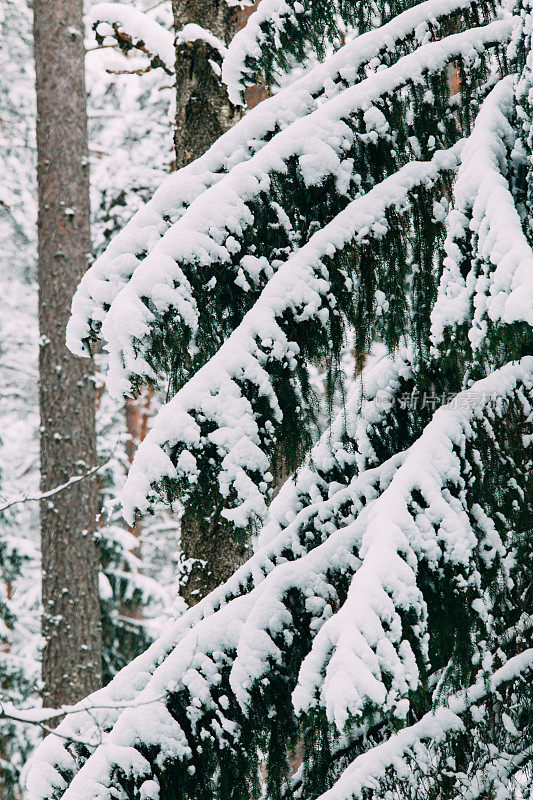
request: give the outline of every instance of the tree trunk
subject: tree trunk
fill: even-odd
[[[220,63],[220,58],[216,50],[202,40],[176,44],[176,130],[175,134],[176,168],[181,168],[201,155],[241,117],[241,110],[230,105],[225,87],[215,73],[209,60]],[[230,576],[247,557],[249,547],[245,541],[236,541],[227,522],[220,517],[214,521],[203,519],[201,513],[185,513],[181,521],[182,582],[180,591],[187,603],[193,605]],[[175,28],[178,34],[187,24],[194,23],[207,29],[227,45],[242,26],[254,5],[243,10],[236,7],[230,7],[225,0],[172,0]],[[255,105],[265,94],[261,86],[248,105]]]
[[[185,512],[181,520],[181,530],[180,549],[181,553],[180,576],[180,594],[189,605],[194,605],[215,588],[228,579],[249,555],[249,544],[244,540],[237,540],[228,522],[219,516],[213,521],[205,521],[200,514],[189,514]]]
[[[151,388],[145,387],[138,397],[127,399],[124,407],[127,436],[125,446],[126,454],[130,467],[138,448],[146,436],[150,417],[153,392]],[[134,619],[143,619],[143,605],[123,604],[120,608],[120,615]],[[128,529],[137,540],[138,544],[133,553],[137,558],[142,559],[141,544],[142,524],[139,520],[134,526],[128,526]]]
[[[90,245],[89,184],[82,0],[34,0],[34,36],[37,100],[37,135],[39,204],[38,225],[40,354],[41,490],[47,490],[96,465],[95,416],[95,389],[91,362],[72,356],[65,347],[65,331],[72,295],[86,269]],[[98,588],[99,555],[95,532],[98,499],[96,479],[87,479],[41,503],[41,528],[43,583],[43,676],[45,704],[54,706],[77,701],[101,685],[101,630]]]
[[[176,169],[181,168],[204,153],[215,141],[235,123],[240,116],[240,110],[233,107],[229,101],[225,87],[215,73],[209,61],[220,62],[220,56],[214,48],[202,40],[191,42],[176,43],[176,126],[175,133]],[[238,9],[230,7],[225,0],[172,0],[175,28],[177,34],[188,24],[192,23],[206,28],[226,45],[230,42],[239,26]]]

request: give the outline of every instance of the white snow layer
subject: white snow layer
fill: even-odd
[[[163,638],[122,671],[107,688],[85,700],[91,707],[135,700],[135,708],[102,712],[98,719],[118,720],[84,764],[63,795],[64,800],[100,800],[113,797],[113,772],[116,765],[137,780],[154,781],[150,767],[134,747],[139,740],[161,749],[157,760],[180,759],[185,769],[192,756],[181,729],[165,708],[165,692],[185,690],[191,699],[188,714],[194,731],[197,722],[208,736],[230,743],[236,731],[224,712],[227,705],[215,692],[228,654],[237,651],[230,673],[230,687],[241,707],[246,710],[252,684],[268,673],[272,662],[283,657],[274,640],[283,633],[290,642],[292,615],[283,598],[294,588],[305,598],[315,636],[312,650],[303,663],[294,697],[296,711],[320,701],[336,724],[343,725],[348,713],[358,717],[363,703],[395,711],[402,719],[408,711],[407,689],[418,685],[417,665],[399,624],[400,616],[411,610],[420,623],[412,629],[423,646],[425,641],[425,605],[416,582],[416,563],[439,564],[443,557],[460,570],[472,556],[476,543],[463,500],[454,499],[450,486],[462,486],[460,455],[475,423],[489,414],[505,413],[505,399],[533,390],[533,356],[494,372],[438,410],[418,441],[408,451],[353,479],[351,490],[360,501],[353,520],[334,527],[322,543],[289,562],[283,556],[297,525],[307,514],[306,508],[226,583],[185,614]],[[61,790],[66,785],[57,768],[77,770],[72,758],[59,738],[51,734],[37,750],[29,778],[28,800],[44,800],[54,785]],[[425,738],[452,720],[448,712],[437,709],[434,723],[427,717],[405,733],[394,734],[378,753],[385,757],[393,749],[400,757],[413,732]],[[357,791],[358,780],[367,773],[370,756],[360,758],[343,774],[336,799]],[[355,573],[347,600],[335,615],[333,607],[339,600],[327,576],[348,569]],[[511,661],[492,677],[494,686],[529,667],[528,652]],[[57,734],[91,733],[91,723],[82,713],[78,730],[75,718],[62,723]],[[251,574],[256,587],[223,605],[225,595],[247,583]],[[408,509],[413,491],[421,494],[427,506],[423,514]],[[460,715],[463,700],[449,700],[449,712]],[[488,688],[486,680],[472,691],[472,703]],[[334,504],[334,497],[319,502],[324,510]],[[202,715],[202,709],[213,715],[211,724]]]
[[[189,42],[203,41],[219,53],[222,58],[226,55],[227,49],[224,43],[217,37],[209,31],[197,24],[193,23],[189,23],[176,33],[176,44],[178,45]]]
[[[432,338],[435,345],[441,342],[446,328],[470,322],[469,339],[475,352],[486,337],[487,321],[510,323],[522,320],[533,326],[533,252],[524,234],[520,218],[505,175],[509,155],[518,135],[508,120],[514,109],[514,76],[508,76],[497,84],[485,100],[477,117],[474,129],[462,152],[461,163],[454,189],[454,205],[447,222],[448,234],[445,244],[446,256],[438,297],[432,313]],[[467,237],[473,237],[474,256],[469,273],[464,278],[461,270],[463,259],[461,248]]]

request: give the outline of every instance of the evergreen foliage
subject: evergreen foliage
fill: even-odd
[[[117,394],[135,392],[142,383],[166,383],[169,395],[133,464],[122,498],[127,517],[148,510],[157,494],[203,509],[245,531],[261,526],[256,553],[231,579],[168,627],[163,636],[90,699],[39,747],[30,774],[28,800],[215,798],[237,800],[258,796],[347,800],[351,798],[523,798],[531,792],[533,647],[531,610],[533,429],[533,284],[530,93],[533,67],[530,0],[518,0],[512,14],[498,7],[451,0],[430,0],[410,8],[351,4],[278,4],[263,0],[247,31],[233,43],[246,67],[239,88],[263,70],[267,82],[294,57],[305,61],[321,37],[335,48],[340,17],[362,34],[246,116],[204,156],[168,180],[88,272],[74,301],[68,344],[79,353],[100,335],[110,355],[109,385]],[[348,330],[370,361],[348,389],[341,409],[313,448],[317,419],[310,390],[309,365],[326,363],[334,386]],[[269,505],[279,461],[301,467]],[[303,764],[292,776],[287,763],[296,745],[303,747]],[[254,35],[266,54],[253,63],[247,43]]]
[[[241,100],[244,87],[263,81],[270,87],[283,80],[285,74],[297,65],[308,63],[318,56],[321,60],[331,48],[338,49],[345,40],[379,27],[383,28],[402,12],[417,4],[410,1],[371,0],[365,4],[357,2],[312,0],[302,3],[291,0],[262,0],[246,27],[236,35],[229,49],[229,55],[225,62],[223,75],[228,85],[231,99],[235,102]],[[462,3],[459,7],[464,8],[472,21],[479,20],[483,13],[483,4]],[[429,13],[424,21],[430,30],[435,20]],[[453,25],[448,28],[448,32],[454,30]]]

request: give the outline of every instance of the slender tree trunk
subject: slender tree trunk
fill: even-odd
[[[153,390],[147,386],[136,398],[128,398],[125,403],[125,418],[127,433],[127,439],[125,445],[126,454],[129,464],[131,465],[138,448],[146,436],[151,413]]]
[[[72,295],[86,267],[90,246],[89,184],[82,0],[34,0],[34,29],[37,102],[37,137],[39,206],[38,225],[40,349],[41,489],[47,490],[96,465],[95,420],[95,389],[91,362],[72,356],[65,347],[65,331]],[[55,706],[76,701],[101,685],[101,630],[98,585],[99,554],[94,530],[98,505],[97,480],[87,479],[41,503],[41,524],[43,587],[43,675],[45,703]]]
[[[151,388],[145,387],[137,398],[127,398],[124,408],[127,436],[125,448],[129,464],[132,464],[136,451],[146,436],[150,417],[153,392]],[[120,609],[120,615],[134,619],[143,619],[143,609],[142,605],[123,604]],[[142,525],[139,520],[136,525],[127,528],[137,540],[138,544],[132,553],[142,561],[141,537],[142,533]]]
[[[176,131],[175,135],[176,167],[180,168],[201,155],[240,118],[242,112],[230,104],[225,87],[215,73],[210,61],[221,61],[215,49],[202,40],[176,44]],[[235,539],[227,522],[221,516],[212,521],[203,519],[201,513],[185,513],[181,521],[181,549],[183,569],[181,592],[188,604],[194,604],[230,576],[248,555],[248,543]],[[194,23],[205,28],[227,45],[254,9],[254,5],[241,9],[229,6],[226,0],[172,0],[175,28],[178,34],[187,24]],[[265,87],[252,87],[247,96],[249,109],[266,96]]]
[[[225,87],[216,75],[210,62],[217,57],[213,48],[202,40],[179,43],[179,37],[176,46],[176,131],[175,135],[176,165],[178,169],[198,157],[240,118],[241,112],[229,103]],[[219,515],[212,519],[205,519],[200,512],[185,512],[181,521],[181,542],[182,572],[181,593],[189,605],[195,604],[214,588],[228,578],[244,561],[249,553],[248,542],[235,537],[229,524]],[[226,0],[172,0],[175,27],[177,34],[188,24],[195,23],[207,29],[227,45],[257,7],[257,2],[243,8],[229,6]],[[265,85],[260,84],[247,88],[245,95],[247,109],[253,108],[267,96]],[[289,474],[282,466],[278,471],[276,495]]]

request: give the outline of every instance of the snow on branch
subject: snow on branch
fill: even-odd
[[[227,84],[230,100],[237,105],[243,103],[243,92],[246,85],[256,83],[261,75],[261,67],[266,59],[273,56],[267,51],[272,48],[280,48],[281,44],[279,36],[287,23],[295,23],[296,19],[294,5],[286,0],[261,0],[256,10],[250,15],[244,28],[236,34],[229,46],[222,70],[223,81]],[[458,3],[453,0],[437,0],[437,2],[423,2],[397,16],[379,28],[362,34],[344,48],[352,49],[355,42],[364,49],[367,43],[377,43],[379,38],[376,34],[389,37],[389,42],[397,43],[414,31],[420,36],[419,44],[426,43],[431,36],[429,30],[439,17],[449,17],[459,10],[468,9],[472,4],[472,0],[464,0]],[[299,3],[301,13],[310,13],[308,8]],[[378,57],[382,57],[379,45],[374,54]],[[277,29],[277,34],[272,34],[272,29]]]
[[[90,748],[94,748],[102,742],[102,735],[90,741],[72,734],[63,734],[56,729],[50,727],[48,723],[72,714],[80,715],[80,710],[92,717],[97,711],[121,710],[125,708],[140,706],[134,701],[125,703],[121,702],[105,705],[93,705],[84,701],[75,706],[69,705],[64,705],[57,708],[38,707],[24,708],[19,707],[10,702],[4,702],[0,696],[0,719],[10,720],[40,727],[45,733],[52,734],[69,744],[75,743]],[[163,695],[157,699],[164,699]],[[145,701],[148,703],[153,701]]]
[[[151,430],[137,452],[121,496],[125,518],[131,521],[137,512],[143,513],[148,509],[154,489],[176,482],[182,500],[186,501],[194,489],[201,471],[208,462],[225,508],[223,515],[238,527],[245,527],[255,520],[264,518],[270,490],[269,452],[279,438],[283,414],[275,389],[281,372],[286,371],[283,387],[291,381],[301,421],[307,403],[297,387],[297,369],[302,366],[301,354],[309,337],[316,341],[323,336],[330,342],[329,326],[338,314],[339,294],[331,295],[331,282],[336,270],[333,256],[351,243],[362,249],[368,239],[381,238],[388,229],[387,211],[408,208],[411,193],[421,187],[428,188],[456,166],[460,148],[458,144],[450,150],[437,152],[431,161],[410,163],[362,197],[351,202],[334,220],[319,231],[278,270],[242,322],[218,351],[157,414]],[[349,292],[357,292],[352,275],[344,274],[342,265],[338,282],[345,284]],[[213,504],[221,502],[214,495]],[[110,313],[106,325],[114,318]]]
[[[153,67],[161,67],[170,75],[174,74],[174,66],[175,56],[173,34],[165,29],[149,16],[135,8],[121,3],[99,3],[91,8],[88,17],[88,23],[94,28],[97,40],[100,44],[108,37],[114,38],[125,53],[134,48],[140,50],[147,55]]]
[[[121,709],[134,704],[158,665],[187,632],[203,620],[206,626],[215,612],[234,599],[259,587],[277,564],[298,559],[318,544],[325,541],[332,531],[354,519],[364,505],[379,494],[387,484],[401,460],[401,455],[392,459],[383,475],[379,469],[367,471],[367,467],[378,465],[369,440],[370,428],[376,429],[412,376],[409,351],[405,350],[395,358],[382,357],[365,369],[348,394],[345,406],[314,448],[307,464],[303,466],[294,480],[288,480],[270,507],[271,519],[263,531],[259,551],[224,584],[179,618],[147,651],[126,667],[106,686],[73,708],[69,716],[57,729],[58,737],[49,736],[34,755],[32,772],[39,776],[45,772],[53,785],[62,785],[60,776],[50,766],[68,764],[69,770],[77,771],[75,762],[63,743],[71,741],[97,741],[115,725]],[[49,797],[49,783],[32,781],[32,799]],[[331,496],[329,478],[341,470],[347,483]],[[356,462],[354,480],[348,480],[347,464]],[[358,469],[365,472],[358,481]]]
[[[503,414],[503,398],[516,394],[521,403],[520,387],[529,395],[533,386],[533,357],[527,357],[518,364],[510,364],[461,393],[450,405],[438,409],[420,439],[408,450],[403,463],[382,496],[374,502],[360,548],[361,566],[354,576],[344,605],[321,629],[302,665],[293,699],[297,712],[308,711],[315,705],[323,705],[330,720],[341,732],[349,720],[358,718],[372,706],[404,719],[409,708],[408,693],[418,685],[419,668],[426,658],[426,602],[417,583],[417,571],[422,561],[436,570],[442,557],[452,570],[446,580],[461,587],[480,542],[476,515],[471,516],[463,491],[461,458],[477,420],[490,420],[493,413],[491,406],[497,400],[501,405],[496,414]],[[419,649],[416,654],[406,636],[402,616],[409,615]],[[488,524],[486,529],[495,554],[502,545],[496,533]],[[524,412],[527,418],[527,402],[524,397]],[[415,494],[420,495],[416,503],[412,500]]]
[[[269,674],[271,657],[283,672],[279,642],[296,636],[294,611],[289,612],[284,598],[295,588],[314,600],[305,606],[312,618],[310,625],[315,636],[309,653],[303,661],[292,700],[297,714],[321,705],[341,733],[350,721],[360,721],[371,711],[404,719],[409,709],[409,693],[418,687],[419,669],[427,659],[426,601],[417,577],[423,561],[430,571],[441,569],[441,559],[447,566],[447,580],[469,599],[482,621],[490,610],[480,588],[467,579],[471,570],[477,571],[478,551],[486,553],[486,565],[504,550],[495,530],[463,492],[465,444],[475,437],[477,424],[488,430],[494,419],[505,416],[509,399],[518,402],[526,419],[530,408],[521,391],[530,396],[533,386],[533,356],[507,366],[457,396],[450,405],[439,408],[421,436],[395,464],[387,486],[382,484],[392,464],[379,467],[382,492],[355,515],[354,522],[334,531],[327,540],[286,570],[286,583],[279,568],[277,580],[267,581],[259,592],[261,598],[241,629],[229,681],[239,704],[245,708],[251,703],[252,690]],[[333,574],[347,564],[354,575],[345,601],[339,605]],[[359,486],[366,476],[363,472],[353,484]]]
[[[510,324],[521,320],[533,326],[533,252],[523,230],[522,222],[509,186],[508,164],[519,133],[511,122],[515,104],[515,76],[508,76],[499,83],[485,100],[477,118],[474,129],[462,153],[461,164],[453,191],[454,204],[447,223],[448,235],[445,243],[446,257],[437,300],[432,313],[432,334],[435,345],[442,343],[445,329],[468,324],[468,339],[474,353],[486,342],[488,326],[499,323]]]
[[[402,777],[419,743],[441,744],[449,733],[460,731],[465,727],[461,718],[474,705],[478,704],[491,695],[498,694],[503,685],[529,678],[533,670],[533,649],[528,649],[508,659],[505,664],[490,675],[480,680],[466,690],[451,696],[446,703],[427,713],[417,722],[392,735],[384,742],[359,756],[342,774],[333,787],[321,795],[317,800],[358,800],[364,798],[370,785],[374,787],[387,776],[387,770],[393,770]]]
[[[203,156],[167,178],[147,205],[141,209],[115,238],[84,276],[73,300],[72,315],[67,331],[67,342],[71,351],[81,356],[90,339],[98,336],[104,318],[111,303],[142,261],[155,247],[169,227],[177,222],[194,200],[237,164],[247,161],[278,132],[316,109],[327,88],[327,96],[331,97],[365,77],[365,70],[371,62],[373,70],[390,63],[396,49],[401,50],[401,43],[414,37],[415,45],[425,43],[430,34],[423,25],[429,17],[436,36],[440,31],[439,25],[469,4],[469,0],[427,0],[401,14],[378,30],[371,31],[357,38],[292,84],[248,113]],[[423,27],[425,31],[421,40],[416,37]]]
[[[110,459],[102,463],[80,475],[74,476],[64,483],[46,491],[32,494],[29,492],[8,500],[0,505],[0,514],[13,506],[28,502],[38,502],[53,496],[92,476],[101,470],[109,463]]]
[[[193,203],[186,214],[172,226],[136,270],[129,282],[114,299],[101,330],[109,355],[108,387],[115,397],[131,391],[131,387],[183,369],[189,355],[193,356],[205,338],[213,350],[215,343],[211,339],[225,322],[224,337],[230,332],[234,318],[250,307],[276,266],[284,262],[280,256],[297,245],[298,235],[289,222],[283,196],[271,204],[264,201],[277,184],[295,186],[288,165],[294,159],[303,192],[320,185],[323,204],[311,207],[309,225],[321,213],[332,215],[325,201],[332,192],[337,203],[345,203],[350,195],[363,193],[360,163],[353,157],[355,150],[381,143],[390,149],[391,129],[378,104],[407,86],[426,83],[429,75],[439,75],[451,58],[477,59],[489,46],[507,41],[512,31],[512,19],[505,19],[430,43],[320,105],[318,109],[280,132],[247,162],[239,164]],[[235,313],[220,314],[218,293],[227,300],[227,281],[231,281]],[[371,174],[367,176],[369,184],[376,182]],[[201,314],[196,297],[201,296]],[[278,255],[271,256],[277,243]],[[265,224],[257,224],[263,214]]]
[[[219,754],[216,770],[231,769],[233,756],[257,758],[256,741],[247,735],[248,718],[261,713],[263,720],[275,719],[282,693],[290,692],[291,682],[286,679],[287,660],[302,656],[314,641],[324,657],[324,631],[331,635],[336,619],[344,620],[331,644],[338,655],[339,634],[344,638],[344,661],[337,664],[349,673],[342,685],[343,699],[324,673],[319,685],[340,707],[366,692],[372,706],[384,697],[375,687],[381,673],[397,669],[386,702],[405,715],[408,692],[401,679],[402,670],[409,685],[417,684],[416,663],[409,653],[408,635],[425,645],[424,604],[431,585],[419,584],[421,572],[415,572],[414,562],[441,565],[442,559],[460,574],[470,563],[490,565],[503,545],[474,502],[475,488],[464,489],[460,460],[467,458],[467,442],[479,443],[476,425],[487,431],[487,447],[499,453],[505,442],[492,435],[492,426],[505,417],[510,404],[516,401],[526,417],[530,414],[520,396],[533,390],[533,356],[510,364],[458,395],[452,403],[439,409],[419,440],[404,453],[354,478],[350,487],[357,502],[353,518],[327,529],[326,507],[335,508],[334,497],[318,501],[326,535],[311,542],[297,532],[309,511],[303,507],[292,522],[232,578],[185,615],[166,635],[116,677],[110,686],[116,698],[136,696],[136,705],[150,700],[141,713],[134,708],[124,709],[101,745],[80,765],[51,735],[38,749],[30,778],[30,800],[52,797],[70,800],[91,799],[120,788],[123,781],[147,798],[157,798],[159,765],[175,766],[184,780],[196,780],[191,765],[205,757],[205,769],[215,769],[209,755]],[[496,673],[493,688],[530,667],[524,655]],[[369,765],[370,756],[350,771],[340,787],[350,792]],[[466,594],[470,605],[473,590],[483,589],[483,581],[457,581],[457,590]],[[356,657],[362,670],[374,669],[373,681],[363,682],[351,666]],[[346,603],[356,611],[362,601],[368,624],[362,628],[363,612],[344,619]],[[307,658],[301,671],[299,688],[311,674]],[[467,697],[473,703],[484,696],[476,686]],[[221,605],[231,586],[242,593]],[[448,710],[461,715],[461,707],[452,697]],[[107,688],[92,696],[92,705],[111,691]],[[62,773],[67,770],[75,775],[67,789]],[[294,694],[295,707],[301,710],[301,687]],[[397,615],[410,619],[410,625],[397,625]],[[484,611],[479,602],[473,606],[482,620]],[[417,610],[419,626],[413,624],[412,610]],[[349,579],[353,581],[347,596],[344,586]],[[452,719],[442,711],[439,721]],[[429,731],[425,723],[414,732]],[[349,636],[358,629],[364,636]],[[166,701],[154,699],[166,693]],[[485,679],[479,686],[488,691]],[[378,713],[387,714],[386,704]]]
[[[193,23],[189,23],[176,33],[176,44],[178,45],[203,41],[220,55],[221,58],[224,58],[227,52],[225,44],[217,37],[209,31],[197,24]]]

